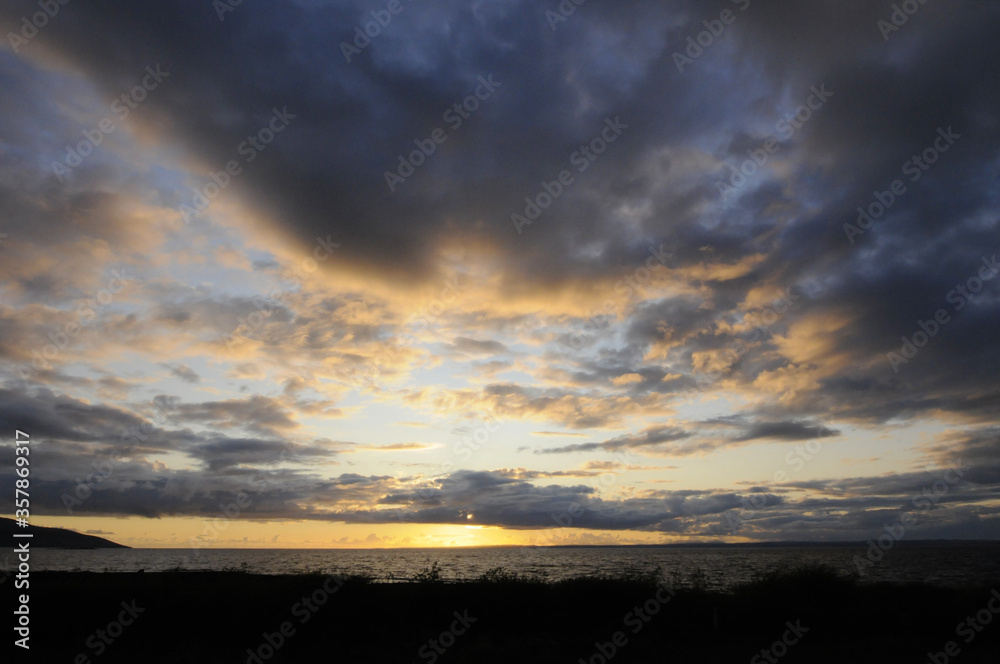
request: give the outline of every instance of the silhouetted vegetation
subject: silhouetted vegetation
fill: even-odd
[[[40,572],[32,574],[32,652],[41,661],[75,661],[79,653],[98,664],[117,662],[250,662],[249,648],[263,663],[337,661],[394,663],[449,662],[590,662],[600,647],[609,652],[616,631],[625,639],[609,662],[747,662],[796,625],[806,630],[779,660],[784,662],[926,662],[928,652],[940,652],[949,640],[961,645],[960,664],[995,661],[1000,648],[1000,615],[968,644],[954,633],[959,622],[987,608],[997,584],[961,589],[922,585],[861,584],[855,579],[824,568],[808,568],[767,576],[727,591],[709,590],[697,573],[687,578],[670,577],[659,570],[626,570],[614,577],[591,577],[548,583],[538,577],[493,567],[474,580],[446,581],[437,562],[410,580],[387,582],[369,575],[333,577],[320,570],[297,576],[258,575],[245,572],[85,573]],[[120,614],[122,602],[134,601],[144,612],[97,656],[90,637]],[[289,636],[280,635],[283,622],[295,631]],[[441,654],[427,645],[449,643]]]

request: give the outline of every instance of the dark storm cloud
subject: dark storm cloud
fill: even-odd
[[[189,456],[202,460],[210,470],[214,471],[238,465],[261,466],[276,464],[292,459],[303,462],[312,463],[321,462],[336,455],[338,451],[323,446],[294,444],[278,440],[242,439],[218,439],[187,448],[186,452]]]
[[[244,462],[268,465],[280,452],[280,444],[263,441],[215,441],[196,446],[196,456],[203,453],[208,463],[205,471],[169,470],[138,461],[117,461],[80,504],[71,504],[74,513],[98,515],[185,516],[216,516],[239,498],[244,519],[307,519],[370,524],[419,523],[492,525],[510,528],[581,528],[611,530],[631,529],[710,537],[732,534],[732,523],[744,524],[739,533],[756,539],[865,539],[906,512],[920,517],[908,537],[988,536],[997,518],[979,508],[996,499],[991,486],[967,480],[972,470],[960,467],[888,477],[789,483],[749,488],[746,495],[721,491],[657,491],[640,498],[602,499],[592,486],[535,485],[524,479],[554,475],[529,471],[459,471],[435,480],[412,483],[409,479],[347,473],[326,480],[307,472],[283,469],[265,470],[230,465],[228,453],[242,454]],[[46,449],[41,460],[50,471],[36,478],[33,487],[38,514],[66,514],[66,496],[77,495],[80,475],[95,471],[83,469],[84,454],[58,448]],[[321,458],[327,454],[322,448],[295,446],[308,457]],[[812,498],[790,498],[804,489],[820,492]],[[363,509],[358,505],[379,505],[380,509]],[[14,480],[9,473],[0,480]]]
[[[221,294],[210,296],[192,296],[188,293],[180,293],[173,289],[164,289],[156,293],[159,303],[151,315],[152,321],[169,329],[197,330],[207,330],[220,335],[232,335],[249,313],[261,310],[266,305],[268,324],[281,326],[294,320],[295,315],[285,304],[259,298],[232,297]],[[265,336],[267,325],[245,335]]]
[[[670,425],[652,426],[639,433],[620,436],[603,441],[536,450],[535,454],[556,454],[602,450],[610,452],[629,450],[646,454],[679,456],[707,452],[719,448],[759,440],[795,441],[838,436],[839,432],[824,426],[801,421],[757,421],[749,422],[740,417],[726,417],[703,422],[700,428],[690,431]],[[737,435],[721,437],[715,434],[715,430],[720,427],[738,429]]]
[[[995,251],[995,201],[997,126],[997,9],[991,2],[926,7],[886,42],[875,23],[889,10],[877,2],[848,10],[821,2],[707,6],[680,2],[654,6],[629,2],[583,8],[553,33],[540,6],[518,1],[487,9],[457,2],[409,8],[349,65],[338,48],[365,14],[351,4],[243,6],[220,22],[209,4],[190,2],[147,5],[107,2],[66,6],[28,49],[55,49],[111,95],[136,76],[141,63],[163,63],[172,91],[145,102],[159,125],[215,169],[231,158],[237,145],[279,106],[298,115],[287,133],[267,148],[236,184],[307,247],[318,234],[344,243],[346,261],[412,280],[433,272],[430,249],[445,237],[479,237],[498,249],[517,280],[541,286],[574,276],[610,275],[637,263],[650,244],[668,239],[680,266],[700,261],[706,246],[725,263],[759,252],[767,259],[743,278],[713,283],[715,310],[641,312],[630,324],[631,341],[641,349],[666,321],[676,338],[694,343],[761,278],[807,287],[811,298],[793,317],[827,310],[851,315],[837,348],[871,364],[866,370],[843,370],[823,383],[863,419],[920,413],[929,407],[901,394],[904,387],[879,359],[939,307],[952,286],[977,266],[981,253]],[[671,181],[671,165],[703,146],[734,163],[767,134],[754,119],[777,121],[803,104],[811,86],[824,84],[834,95],[784,146],[777,156],[815,164],[776,187],[763,174],[709,220],[697,211],[718,201],[717,183],[729,170],[697,175],[703,180],[681,188]],[[940,393],[947,409],[963,409],[969,379],[984,381],[982,368],[1000,360],[985,331],[1000,324],[997,306],[981,306],[962,315],[907,370],[907,380]],[[507,217],[564,167],[571,152],[596,134],[607,115],[620,115],[631,127],[539,221],[526,229],[530,242],[514,233]],[[390,195],[382,174],[442,121],[442,112],[472,92],[479,76],[492,73],[504,83],[394,195]],[[933,143],[939,127],[951,127],[962,136],[892,207],[890,214],[850,245],[842,226],[899,176],[902,163]],[[725,36],[679,74],[671,56],[725,6],[738,14]],[[618,210],[623,204],[651,206],[633,233],[622,233]],[[3,14],[11,25],[35,5],[13,1]],[[596,242],[603,248],[598,256],[576,250]],[[769,365],[747,364],[748,381]],[[868,391],[863,402],[853,398],[859,384]],[[447,24],[447,34],[419,28]]]
[[[560,447],[537,450],[535,454],[555,454],[592,451],[596,450],[613,451],[660,446],[665,443],[683,440],[690,437],[691,433],[672,426],[663,425],[649,428],[638,434],[621,436],[600,442],[576,444]]]
[[[645,251],[638,238],[609,238],[605,220],[618,204],[651,187],[635,164],[604,182],[594,174],[612,175],[644,152],[648,141],[624,140],[593,166],[548,224],[532,227],[532,243],[516,238],[508,215],[567,165],[570,154],[601,131],[606,117],[620,116],[660,142],[722,119],[725,108],[692,116],[693,104],[680,102],[695,83],[678,77],[665,86],[662,65],[670,61],[663,34],[683,6],[666,9],[625,4],[580,14],[569,29],[552,34],[541,7],[525,2],[509,3],[501,13],[484,12],[458,1],[411,9],[349,66],[336,46],[365,14],[341,3],[315,8],[247,6],[220,23],[209,6],[192,1],[139,7],[126,2],[63,8],[41,37],[113,95],[147,63],[161,63],[170,74],[171,94],[153,95],[143,106],[212,168],[221,168],[248,134],[263,126],[273,107],[286,107],[297,116],[287,134],[268,148],[236,184],[286,223],[304,245],[330,233],[352,251],[349,260],[369,263],[391,274],[418,276],[430,271],[428,247],[446,234],[484,234],[532,279],[561,280],[568,274],[600,272]],[[474,91],[479,76],[493,73],[503,85],[394,196],[390,196],[382,174],[442,122],[442,113]],[[554,260],[549,244],[570,241],[578,246],[611,240],[603,266],[573,260],[571,250]],[[447,23],[449,38],[414,27],[439,20]],[[11,5],[5,14],[13,24],[31,3]],[[562,231],[572,222],[575,240]],[[684,39],[679,28],[668,36]],[[251,42],[267,48],[245,48]]]
[[[473,339],[466,337],[457,337],[447,346],[449,350],[459,353],[469,355],[485,355],[487,356],[500,354],[508,352],[508,348],[505,344],[492,340],[487,340]]]
[[[749,529],[741,534],[757,537],[765,533],[775,539],[794,539],[797,533],[808,532],[812,540],[866,540],[883,533],[886,525],[898,522],[904,514],[914,519],[914,525],[905,529],[906,539],[935,538],[994,538],[999,521],[991,506],[996,500],[996,474],[987,475],[974,465],[952,463],[933,470],[876,477],[864,477],[782,483],[780,487],[783,492],[809,491],[810,497],[786,501],[775,507],[754,508],[752,503],[745,505],[739,516]]]
[[[995,280],[979,298],[979,304],[959,313],[946,300],[949,292],[976,272],[984,253],[988,258],[997,251],[995,196],[984,183],[996,181],[995,153],[998,140],[995,105],[998,99],[996,52],[985,36],[996,27],[996,8],[982,3],[929,6],[886,44],[877,33],[873,43],[858,41],[875,29],[874,18],[887,10],[875,4],[863,21],[829,5],[799,4],[787,12],[770,5],[749,16],[755,32],[780,48],[811,41],[801,58],[778,58],[767,49],[755,49],[767,60],[768,70],[799,81],[826,82],[835,93],[826,115],[810,120],[801,138],[807,150],[823,158],[817,182],[838,182],[838,190],[798,181],[795,196],[821,204],[824,213],[804,216],[785,230],[764,266],[808,286],[810,297],[805,310],[841,311],[852,318],[833,349],[872,362],[870,368],[849,368],[824,381],[822,393],[850,406],[848,414],[878,420],[924,412],[936,406],[980,416],[997,402],[996,388],[988,383],[989,367],[997,367],[997,348],[987,331],[999,324]],[[895,376],[884,353],[899,349],[901,335],[911,336],[939,308],[946,308],[955,318],[921,354]],[[850,245],[842,226],[857,221],[856,208],[874,203],[873,191],[885,191],[894,179],[902,179],[907,189],[884,217]],[[933,145],[940,127],[962,135],[915,183],[902,170],[904,163]],[[969,55],[960,43],[984,44],[983,50]],[[940,395],[936,403],[921,400],[930,390]],[[975,407],[969,397],[976,391],[986,391]]]
[[[538,2],[414,4],[348,65],[338,48],[368,11],[351,3],[244,3],[220,22],[209,2],[139,3],[115,0],[67,3],[21,54],[82,72],[105,99],[120,95],[152,64],[171,72],[163,92],[145,101],[140,128],[218,171],[279,107],[296,116],[286,131],[248,166],[232,188],[307,249],[318,235],[343,244],[343,260],[360,272],[405,283],[435,279],[437,250],[448,241],[475,241],[496,253],[503,294],[539,293],[577,279],[616,279],[646,259],[648,248],[667,241],[689,289],[630,309],[621,347],[595,361],[581,353],[563,353],[571,380],[590,387],[633,372],[644,379],[627,388],[638,398],[678,390],[696,370],[693,355],[728,347],[748,293],[761,284],[798,289],[802,298],[718,379],[749,390],[784,370],[823,370],[734,428],[736,437],[707,440],[669,426],[545,452],[645,449],[678,452],[669,444],[691,438],[703,449],[760,439],[799,440],[838,433],[815,422],[828,415],[872,425],[939,414],[984,428],[935,450],[940,458],[965,455],[982,486],[996,486],[1000,278],[988,279],[970,299],[951,297],[996,255],[1000,132],[1000,4],[985,2],[929,3],[885,40],[876,23],[892,10],[886,3],[751,2],[719,41],[678,73],[671,55],[730,3],[587,3],[553,33]],[[71,241],[88,229],[113,235],[96,221],[114,217],[116,165],[95,158],[71,174],[72,192],[59,187],[47,166],[82,129],[36,87],[30,70],[5,51],[0,131],[3,139],[0,230],[46,246]],[[411,511],[412,518],[460,523],[470,509],[484,523],[540,527],[549,511],[582,500],[589,527],[675,528],[681,512],[641,501],[600,502],[578,487],[540,487],[495,476],[457,474],[433,488],[436,504]],[[155,429],[145,445],[186,450],[215,470],[268,461],[273,438],[297,427],[286,405],[268,397],[169,406],[174,432]],[[64,442],[68,454],[145,423],[135,414],[42,391],[32,397],[4,390],[0,423]],[[177,474],[169,480],[154,476],[93,498],[94,510],[197,514],[233,492],[210,476]],[[891,510],[906,497],[902,487],[871,484],[888,493],[829,502],[787,503],[762,510],[758,525],[780,532],[863,533],[882,513],[859,520],[804,509]],[[616,116],[629,127],[521,236],[508,218],[566,167],[570,155]],[[484,399],[510,402],[507,414],[542,415],[579,429],[618,422],[615,405],[601,411],[556,410],[581,393],[494,383],[483,390]],[[260,495],[259,513],[301,515],[306,500],[354,491],[357,498],[404,500],[409,494],[383,480],[323,482],[295,475],[285,488]],[[443,122],[442,114],[491,74],[501,85],[394,194],[383,174]],[[152,314],[158,326],[228,333],[254,305],[252,300],[166,297]],[[761,170],[724,201],[716,186],[760,144],[805,103],[812,87],[825,85],[833,94],[772,156],[775,172]],[[71,277],[6,275],[28,301],[61,302],[77,294]],[[5,309],[0,312],[0,357],[22,360],[34,336]],[[887,359],[942,309],[950,316],[923,348],[895,370]],[[864,234],[844,232],[898,178],[906,190]],[[332,326],[305,339],[306,347],[323,351],[342,328],[361,340],[379,339],[376,326]],[[247,431],[262,438],[210,442],[182,428],[190,424]],[[32,0],[13,0],[0,9],[4,34],[38,9]],[[903,171],[942,134],[957,136],[925,169]],[[457,336],[453,351],[495,353],[508,350],[499,342]],[[174,209],[190,200],[190,191],[158,191],[161,204]],[[759,256],[743,273],[722,277],[701,265],[732,266]],[[735,498],[708,496],[701,517],[732,503]],[[956,506],[957,524],[975,524],[974,506]],[[786,334],[799,322],[828,345]],[[313,322],[326,319],[340,303],[318,305]],[[269,322],[291,323],[292,313],[278,306]],[[263,331],[264,344],[278,349],[286,337]],[[378,511],[354,511],[352,520],[385,519]],[[834,490],[823,482],[800,488]]]
[[[794,441],[837,436],[839,432],[823,425],[802,421],[758,421],[748,422],[743,418],[737,416],[717,418],[704,422],[710,426],[735,427],[742,430],[733,440],[741,442],[763,439]]]
[[[705,302],[702,298],[688,296],[649,302],[640,305],[630,319],[627,333],[629,341],[641,348],[647,346],[654,341],[665,341],[681,345],[693,335],[712,330],[713,322],[713,312],[704,306]]]
[[[181,403],[179,399],[174,397],[161,399],[162,411],[172,423],[195,423],[208,424],[221,428],[245,428],[250,431],[266,434],[274,434],[291,431],[299,426],[291,416],[291,411],[278,399],[256,395],[243,399],[231,399],[222,401],[193,403]]]
[[[932,460],[943,466],[959,466],[967,469],[964,476],[968,482],[989,486],[995,494],[1000,483],[1000,427],[993,426],[953,432],[943,438],[941,443],[932,447],[928,451]]]
[[[193,370],[189,367],[183,364],[168,364],[166,366],[172,375],[187,383],[196,383],[200,381],[200,376]]]
[[[0,423],[27,431],[41,442],[33,453],[41,459],[42,474],[52,476],[86,476],[94,471],[94,462],[111,458],[118,467],[118,477],[128,477],[133,463],[148,465],[143,457],[166,452],[182,453],[202,462],[212,471],[238,466],[266,466],[288,461],[322,462],[336,455],[342,446],[331,446],[317,443],[305,444],[278,439],[224,437],[214,433],[196,433],[188,428],[174,429],[158,426],[128,411],[92,404],[44,389],[36,389],[32,394],[26,394],[12,390],[0,390]],[[208,402],[200,404],[179,404],[173,399],[158,397],[153,401],[159,415],[166,415],[167,421],[184,424],[210,422],[218,428],[243,427],[268,433],[293,426],[277,403],[260,397],[226,402]]]
[[[145,420],[126,410],[100,405],[96,405],[42,388],[30,393],[18,390],[0,388],[0,425],[10,430],[18,429],[30,432],[33,436],[75,442],[97,442],[111,444],[118,442],[124,432],[146,424]]]
[[[597,497],[593,488],[586,486],[538,486],[493,472],[458,471],[413,494],[395,494],[381,502],[401,506],[396,510],[364,511],[339,513],[336,518],[349,522],[384,523],[395,521],[431,523],[458,523],[503,526],[513,528],[547,528],[560,527],[612,529],[673,530],[672,521],[722,512],[740,505],[737,495],[729,494],[693,493],[689,495],[678,494],[662,499],[603,500]]]
[[[940,458],[961,459],[973,463],[990,463],[1000,465],[1000,427],[995,426],[972,431],[957,432],[951,436],[951,440],[939,446],[935,447],[932,451],[937,453]]]

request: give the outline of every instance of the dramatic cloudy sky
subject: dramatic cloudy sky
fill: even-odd
[[[685,2],[474,0],[350,0],[101,2],[8,0],[0,15],[0,417],[3,487],[13,484],[13,431],[30,432],[32,522],[104,533],[134,546],[385,546],[868,539],[908,512],[916,519],[905,538],[1000,538],[1000,279],[994,278],[1000,241],[1000,2],[930,0],[909,16],[883,1]]]

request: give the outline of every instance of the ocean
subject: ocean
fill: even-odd
[[[680,586],[697,582],[712,589],[727,589],[773,572],[820,564],[846,573],[860,573],[861,582],[922,582],[948,586],[1000,582],[1000,542],[989,544],[898,543],[878,560],[869,557],[865,546],[692,547],[678,548],[649,547],[361,549],[106,549],[84,550],[36,549],[31,552],[31,571],[52,570],[102,572],[159,572],[175,569],[220,571],[238,569],[261,574],[294,574],[311,572],[370,575],[385,581],[407,581],[437,562],[442,580],[474,579],[493,567],[554,581],[575,577],[598,575],[618,575],[627,570],[646,572],[660,568],[665,579]],[[8,548],[2,567],[11,572],[17,563]]]

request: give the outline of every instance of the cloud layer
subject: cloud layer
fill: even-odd
[[[344,48],[371,19],[372,6],[347,1],[243,4],[220,16],[209,2],[68,4],[32,33],[35,3],[15,0],[1,8],[0,237],[0,422],[39,438],[39,509],[58,517],[96,461],[111,460],[114,470],[77,509],[82,513],[209,516],[244,490],[253,496],[252,518],[550,528],[566,513],[572,528],[694,536],[811,539],[863,537],[951,467],[964,466],[962,480],[926,513],[927,536],[997,536],[1000,289],[997,224],[1000,132],[1000,9],[993,3],[926,4],[895,31],[884,28],[893,8],[869,1],[849,10],[823,2],[585,3],[563,21],[551,21],[552,4],[523,2],[409,4],[358,51]],[[826,451],[799,476],[770,481],[790,452],[812,442]],[[739,534],[725,525],[732,509],[748,513]],[[768,496],[748,512],[746,495]]]

